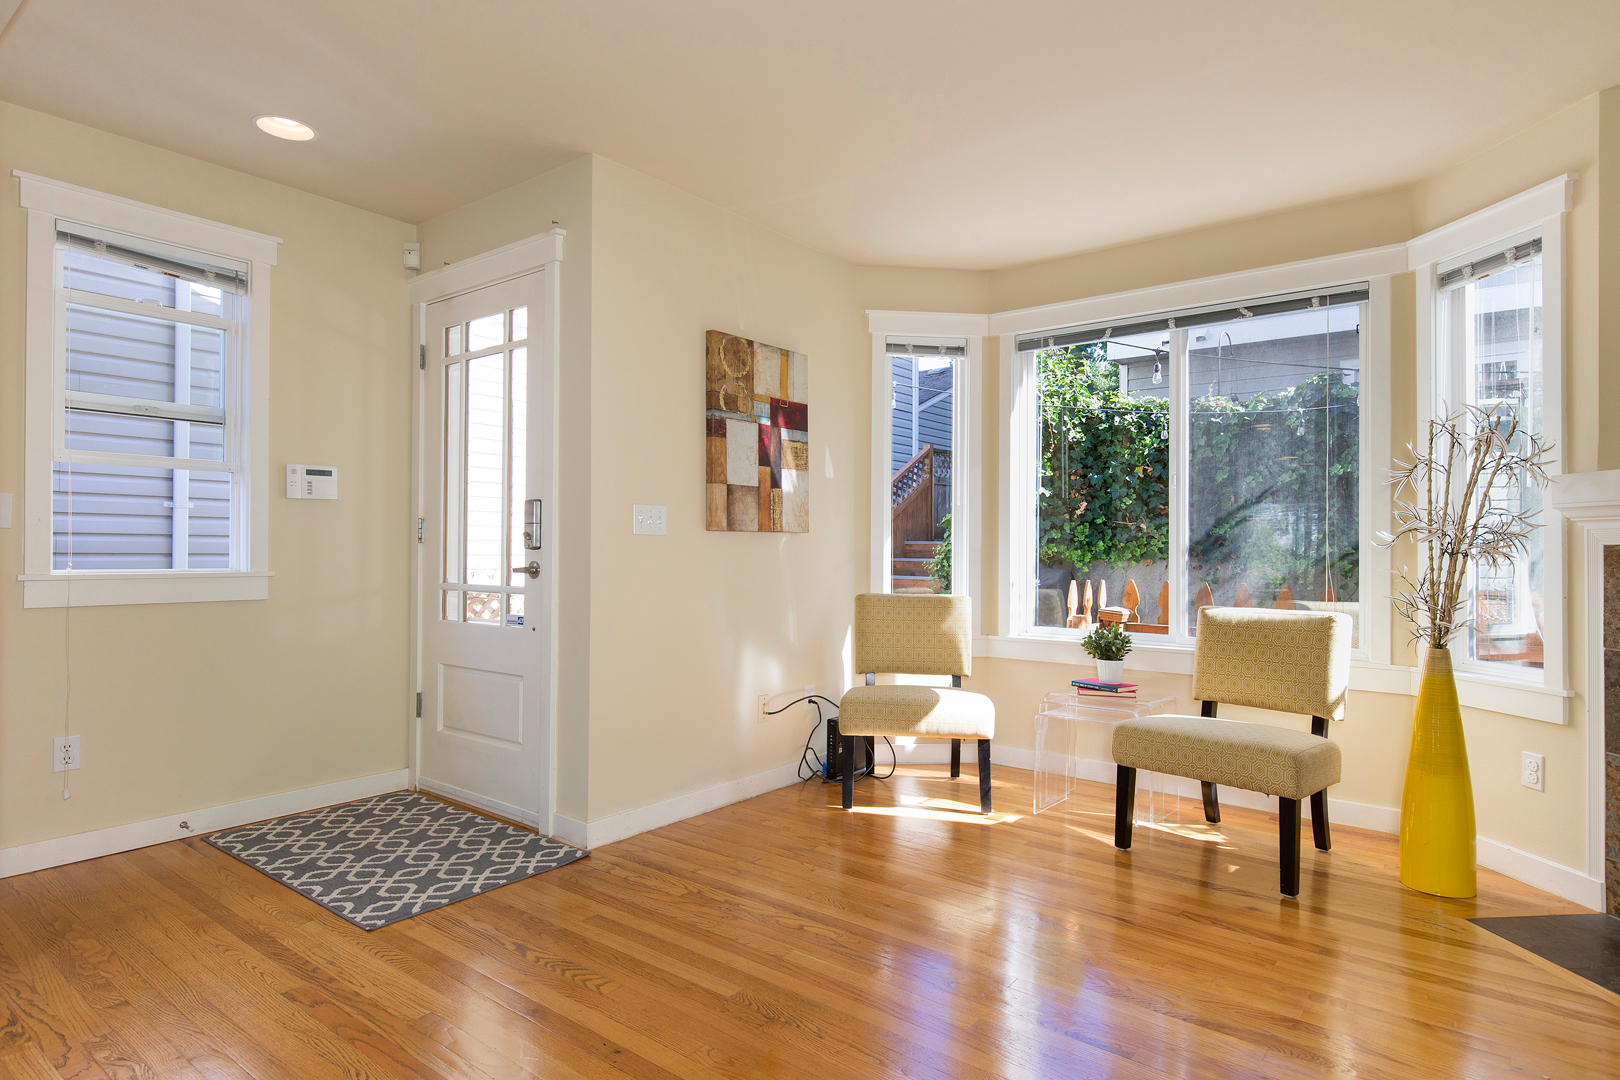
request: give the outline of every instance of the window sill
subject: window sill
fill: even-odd
[[[40,608],[260,600],[268,599],[270,571],[93,571],[70,574],[18,575],[24,586],[24,608]]]
[[[1567,703],[1574,693],[1460,671],[1456,676],[1459,700],[1463,707],[1562,725],[1569,723]],[[974,639],[973,656],[1052,663],[1075,667],[1089,667],[1094,663],[1074,637],[1033,634],[1019,637],[979,637]],[[1422,672],[1415,668],[1353,660],[1351,667],[1351,690],[1417,697]],[[1143,645],[1139,640],[1127,658],[1127,671],[1191,675],[1193,670],[1193,646],[1167,644]]]

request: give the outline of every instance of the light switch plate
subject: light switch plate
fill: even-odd
[[[667,534],[666,519],[666,506],[651,504],[633,504],[633,534],[662,535]]]

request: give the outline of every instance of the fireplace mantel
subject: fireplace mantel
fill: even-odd
[[[1620,791],[1620,769],[1609,764],[1620,760],[1607,754],[1620,750],[1607,735],[1610,707],[1620,708],[1620,704],[1606,701],[1606,669],[1620,660],[1620,650],[1605,649],[1605,548],[1620,545],[1620,469],[1563,475],[1549,489],[1546,504],[1580,526],[1585,553],[1584,568],[1571,575],[1570,585],[1585,597],[1586,707],[1588,821],[1587,825],[1588,875],[1608,888],[1595,889],[1593,897],[1579,902],[1620,915],[1620,866],[1605,858],[1605,833],[1620,834],[1620,818],[1607,812],[1607,788],[1612,785]]]
[[[1620,470],[1565,474],[1557,478],[1548,491],[1547,503],[1567,518],[1588,527],[1620,526]]]

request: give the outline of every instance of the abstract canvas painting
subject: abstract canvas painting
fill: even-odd
[[[807,532],[809,527],[808,477],[809,457],[807,408],[808,356],[711,329],[707,333],[706,422],[706,456],[707,530],[712,531]]]

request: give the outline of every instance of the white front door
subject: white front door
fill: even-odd
[[[420,786],[535,826],[550,832],[550,724],[551,590],[548,553],[544,481],[551,466],[552,356],[542,344],[546,270],[428,304],[422,444],[424,492],[421,598],[422,698],[417,771]]]

